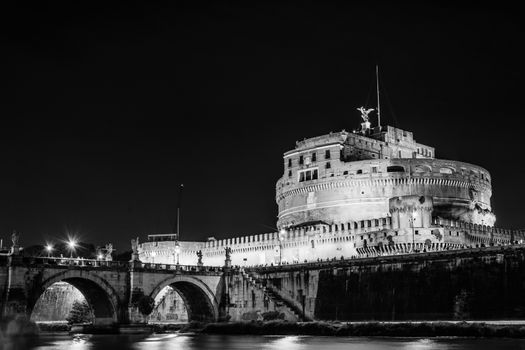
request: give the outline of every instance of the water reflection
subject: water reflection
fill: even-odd
[[[171,334],[137,335],[65,335],[43,335],[32,340],[20,338],[14,339],[0,339],[0,349],[11,350],[33,349],[44,350],[138,350],[179,350],[216,350],[220,349],[237,350],[337,350],[391,350],[395,349],[412,350],[479,350],[498,349],[502,350],[519,349],[525,350],[525,339],[484,339],[462,338],[433,338],[429,339],[399,338],[332,337],[310,336],[240,336],[218,335]]]
[[[281,350],[297,350],[302,348],[301,340],[301,336],[287,336],[283,337],[277,337],[273,340],[263,346],[263,349],[268,350],[272,349]]]

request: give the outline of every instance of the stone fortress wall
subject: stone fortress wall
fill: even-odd
[[[183,265],[197,265],[197,251],[201,250],[203,254],[203,265],[218,266],[224,265],[226,247],[230,247],[232,264],[240,266],[269,265],[283,263],[312,262],[319,260],[347,258],[388,254],[402,254],[417,251],[431,251],[460,248],[508,244],[517,241],[525,241],[525,231],[505,230],[490,226],[440,218],[432,218],[429,211],[421,207],[420,211],[422,219],[412,227],[406,227],[401,223],[408,220],[400,211],[388,217],[329,225],[319,224],[289,230],[281,234],[277,232],[204,242],[180,242],[181,250],[178,262]],[[175,259],[172,241],[143,242],[140,247],[140,260],[148,263],[173,264]]]
[[[159,241],[154,237],[139,246],[140,260],[151,263],[195,265],[198,261],[197,252],[202,251],[202,264],[220,266],[224,265],[226,247],[231,248],[232,264],[241,266],[264,265],[347,258],[385,254],[394,254],[504,244],[525,239],[525,232],[494,229],[495,217],[491,209],[491,176],[487,170],[479,166],[457,161],[436,159],[434,148],[416,142],[410,132],[388,126],[383,128],[364,129],[360,132],[338,132],[307,139],[296,143],[296,148],[283,154],[284,174],[276,183],[276,199],[278,210],[277,232],[216,240],[210,237],[207,242]],[[175,245],[181,246],[177,256]]]

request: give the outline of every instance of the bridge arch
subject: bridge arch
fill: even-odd
[[[202,321],[209,322],[218,320],[219,312],[219,304],[215,295],[206,284],[199,279],[194,277],[178,275],[167,278],[158,284],[151,293],[150,297],[154,299],[165,287],[170,286],[179,293],[186,306],[189,321]]]
[[[67,282],[79,290],[93,310],[94,318],[94,324],[99,325],[118,323],[119,319],[119,308],[120,302],[118,294],[106,280],[93,273],[77,270],[68,270],[54,275],[45,280],[33,291],[32,296],[29,301],[28,309],[28,313],[31,314],[37,302],[46,289],[55,283],[60,282]]]

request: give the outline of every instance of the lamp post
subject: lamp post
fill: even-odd
[[[279,265],[283,264],[282,263],[282,243],[286,235],[286,231],[284,228],[279,231],[278,240],[279,238],[279,254],[280,252],[279,259]]]
[[[69,239],[68,243],[67,244],[70,251],[70,258],[74,257],[73,256],[73,252],[74,252],[77,245],[76,241],[73,239]]]
[[[180,245],[178,241],[177,242],[176,240],[175,247],[176,261],[177,267],[179,264],[180,247]]]
[[[412,252],[416,251],[415,250],[414,248],[415,246],[415,233],[414,222],[417,217],[417,212],[415,211],[413,211],[411,215],[411,219],[410,219],[412,230]]]
[[[53,252],[53,246],[51,244],[47,244],[45,248],[45,249],[47,252],[49,258],[51,255],[52,250]]]

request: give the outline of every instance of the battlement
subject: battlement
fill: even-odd
[[[433,225],[441,226],[449,230],[451,229],[461,231],[466,235],[467,241],[488,245],[495,244],[510,244],[518,242],[523,243],[525,240],[525,230],[520,230],[504,229],[486,225],[480,225],[457,220],[444,219],[440,217],[435,217],[433,220]]]

